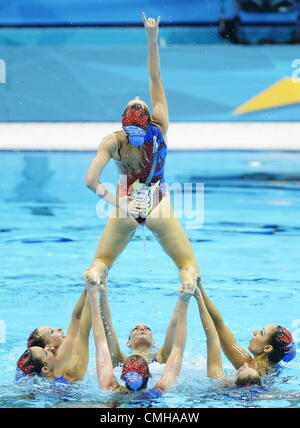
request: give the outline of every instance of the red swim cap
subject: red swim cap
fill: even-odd
[[[125,362],[123,366],[121,377],[121,379],[125,381],[125,375],[130,372],[136,372],[140,374],[143,378],[145,380],[151,377],[148,364],[147,363],[142,356],[130,356]]]
[[[31,359],[29,354],[28,351],[25,351],[23,355],[20,358],[17,363],[17,367],[26,375],[30,375],[35,367],[31,363]]]
[[[280,329],[278,333],[278,339],[276,339],[284,345],[286,345],[286,349],[288,349],[289,345],[293,342],[293,338],[291,334],[286,328],[280,327]]]
[[[145,114],[145,111],[142,106],[137,108],[132,106],[128,106],[122,116],[122,123],[123,127],[130,126],[137,126],[145,130],[147,129],[150,123],[150,116],[149,114]]]

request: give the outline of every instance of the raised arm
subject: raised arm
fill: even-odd
[[[194,288],[188,285],[183,291],[179,290],[178,309],[178,316],[177,323],[175,331],[175,337],[173,347],[167,362],[161,378],[154,388],[159,390],[163,392],[169,389],[174,385],[181,370],[182,362],[186,340],[187,332],[187,311],[190,298],[194,292]]]
[[[242,348],[238,344],[234,336],[230,330],[226,325],[221,314],[209,298],[203,286],[199,282],[198,285],[199,289],[202,294],[206,307],[213,321],[217,331],[222,348],[222,349],[226,356],[236,369],[240,368],[246,361],[251,367],[254,365],[254,359]]]
[[[222,365],[222,357],[220,341],[218,335],[216,328],[213,322],[211,317],[208,312],[201,291],[197,290],[195,297],[197,301],[202,325],[206,335],[207,345],[207,371],[208,377],[215,379],[219,378],[224,376]]]
[[[126,357],[121,351],[119,343],[115,330],[113,326],[111,312],[109,305],[108,298],[107,283],[106,280],[100,290],[100,306],[103,324],[104,326],[107,342],[112,360],[113,366],[115,367],[124,362]]]
[[[169,122],[168,106],[164,87],[160,75],[160,62],[158,42],[158,37],[160,18],[159,16],[157,20],[150,18],[147,19],[144,13],[142,13],[142,17],[144,24],[148,41],[148,49],[149,55],[148,60],[150,80],[150,92],[153,108],[152,119],[160,125],[162,129],[162,133],[165,135],[167,133]]]
[[[89,335],[92,325],[90,304],[86,289],[84,289],[73,310],[71,323],[69,326],[67,334],[64,340],[58,349],[56,357],[59,362],[56,372],[62,375],[66,373],[65,369],[70,366],[69,365],[72,355],[80,355],[81,364],[77,367],[76,374],[79,378],[83,378],[87,366],[88,352],[85,352],[88,346]],[[71,375],[69,376],[72,378],[75,376]]]
[[[72,320],[80,320],[84,306],[87,294],[87,292],[85,288],[84,288],[80,296],[73,309],[72,314]]]
[[[168,326],[163,346],[161,347],[157,353],[156,358],[157,361],[162,364],[166,363],[170,354],[171,353],[175,338],[175,331],[177,323],[178,313],[178,302],[177,302],[173,311],[172,317]]]
[[[68,328],[67,335],[76,335],[80,324],[80,321],[82,313],[84,307],[87,294],[86,290],[84,289],[81,294],[73,309],[72,313],[71,322]]]
[[[94,286],[88,283],[87,284],[88,292],[90,300],[92,313],[92,321],[94,338],[96,350],[96,364],[98,380],[100,388],[110,391],[116,391],[120,386],[115,377],[113,373],[113,367],[111,358],[106,338],[98,301],[98,289]]]

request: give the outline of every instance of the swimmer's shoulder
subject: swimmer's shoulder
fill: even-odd
[[[154,126],[158,127],[162,134],[166,142],[167,140],[167,135],[168,127],[164,127],[160,122],[154,119],[151,120],[151,125],[155,125]]]
[[[98,147],[97,152],[98,153],[105,151],[110,153],[113,158],[118,146],[118,140],[116,135],[115,134],[117,133],[112,133],[107,135],[101,140],[101,141]]]

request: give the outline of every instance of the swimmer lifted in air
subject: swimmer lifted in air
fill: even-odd
[[[137,97],[128,102],[122,116],[122,123],[123,129],[107,136],[102,140],[97,153],[89,168],[86,178],[86,185],[101,198],[116,207],[107,224],[101,237],[92,263],[85,273],[85,280],[97,284],[101,284],[114,262],[129,242],[139,225],[144,224],[152,231],[166,253],[172,258],[179,270],[181,283],[196,284],[196,280],[199,275],[199,267],[191,245],[179,221],[173,211],[170,200],[170,196],[166,189],[164,177],[164,168],[167,151],[166,139],[169,122],[168,107],[163,84],[160,75],[160,62],[158,44],[158,36],[160,17],[156,20],[151,18],[147,19],[143,13],[143,20],[148,40],[149,58],[150,92],[153,108],[152,116],[146,102]],[[120,177],[116,196],[111,194],[100,181],[104,169],[111,159],[115,161]]]

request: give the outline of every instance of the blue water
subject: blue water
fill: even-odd
[[[96,197],[84,187],[84,177],[93,153],[43,153],[1,152],[2,167],[0,171],[0,238],[1,242],[0,317],[6,324],[6,343],[0,343],[0,407],[17,407],[98,406],[112,401],[112,396],[98,390],[96,377],[93,340],[90,345],[90,363],[86,378],[80,385],[76,395],[68,402],[46,389],[44,381],[20,387],[13,383],[16,360],[24,350],[27,334],[40,324],[67,328],[73,305],[81,290],[83,273],[92,258],[105,221],[96,216]],[[300,153],[240,152],[170,152],[167,163],[167,181],[182,183],[195,182],[205,183],[205,220],[203,228],[187,230],[201,266],[203,281],[210,295],[219,307],[242,346],[246,347],[254,329],[273,323],[282,324],[293,332],[298,342],[300,338],[299,288],[300,186]],[[165,332],[175,301],[178,282],[176,269],[147,230],[139,229],[135,237],[113,268],[110,275],[110,299],[115,327],[124,351],[129,330],[136,322],[146,322],[151,326],[158,346],[162,344]],[[156,407],[300,407],[299,355],[279,377],[268,380],[268,390],[255,397],[232,388],[225,389],[206,378],[205,341],[195,302],[191,301],[188,318],[188,338],[182,371],[177,385],[161,399],[147,404]],[[153,376],[149,386],[154,385],[163,368],[155,363],[151,368]],[[142,404],[132,399],[122,397],[119,405],[134,407]],[[116,181],[115,169],[112,165],[105,174],[104,181]],[[224,357],[227,375],[231,378],[235,372]],[[34,398],[28,396],[28,392],[35,392]]]

